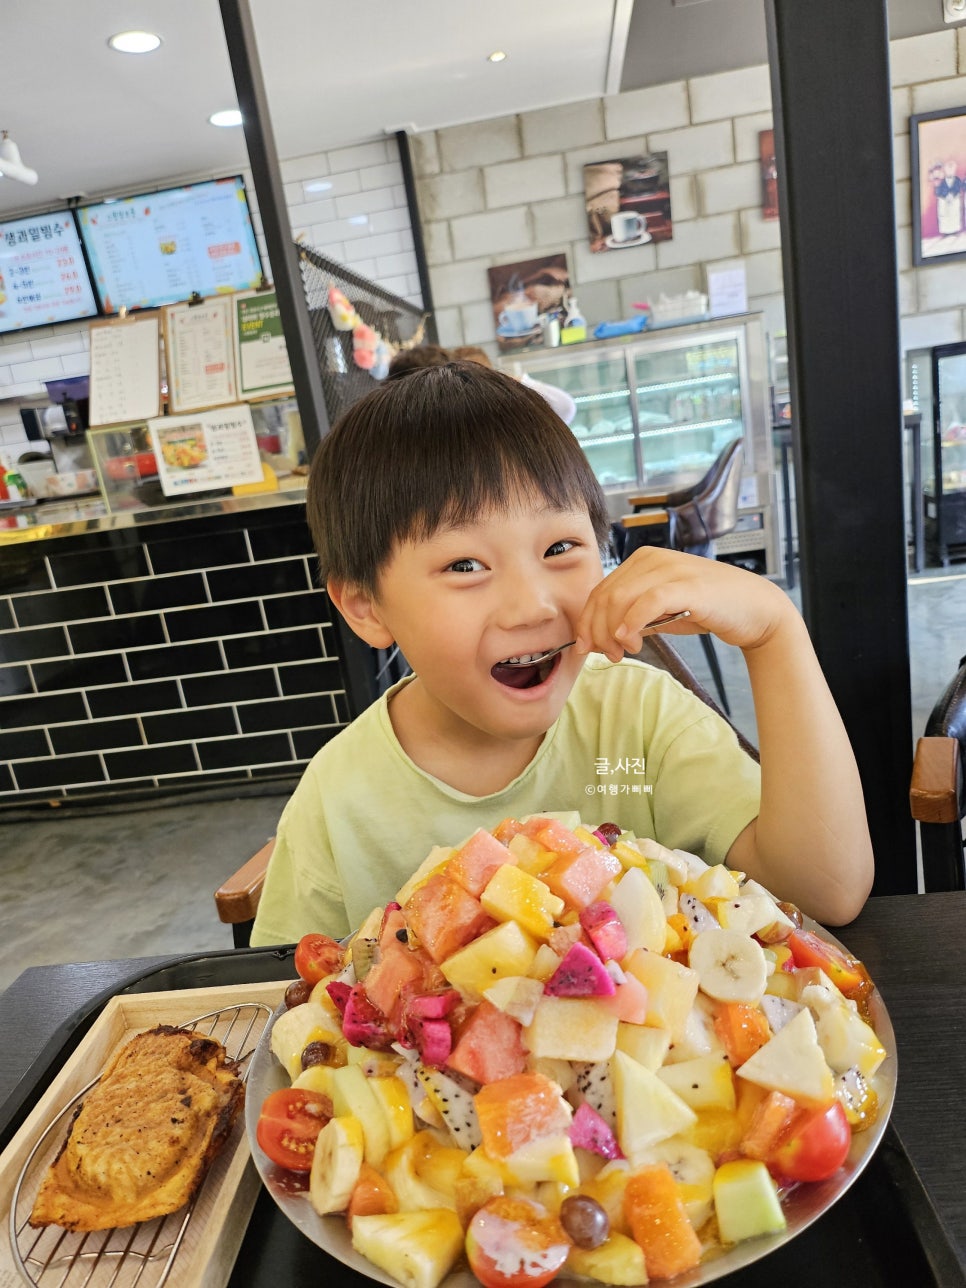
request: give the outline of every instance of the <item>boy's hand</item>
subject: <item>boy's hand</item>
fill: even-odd
[[[577,623],[576,653],[599,651],[613,661],[639,650],[647,622],[688,609],[690,616],[660,628],[668,634],[714,633],[723,641],[746,650],[756,648],[770,640],[784,620],[797,615],[793,605],[778,587],[763,577],[715,560],[657,547],[641,547],[594,588]]]

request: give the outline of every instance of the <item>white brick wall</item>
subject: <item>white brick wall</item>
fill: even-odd
[[[388,138],[281,161],[281,173],[292,232],[322,253],[419,305],[421,301],[413,240],[396,140]],[[10,461],[28,448],[19,412],[21,402],[41,400],[46,396],[44,381],[66,376],[84,375],[89,372],[89,333],[86,325],[78,322],[0,337],[0,455]],[[245,176],[259,248],[267,268],[269,262],[251,174]],[[192,181],[206,176],[177,176],[171,183]],[[475,209],[483,210],[482,190]]]

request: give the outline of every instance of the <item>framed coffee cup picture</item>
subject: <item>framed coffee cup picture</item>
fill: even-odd
[[[673,238],[667,152],[589,163],[584,166],[584,188],[591,252],[599,252],[629,249]]]
[[[543,346],[554,322],[562,319],[570,285],[565,253],[561,253],[487,269],[498,349],[505,352]]]
[[[910,135],[913,261],[918,266],[966,258],[966,107],[933,111],[909,117]]]

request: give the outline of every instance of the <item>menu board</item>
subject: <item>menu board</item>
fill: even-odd
[[[173,305],[164,310],[165,350],[170,409],[177,414],[237,401],[232,336],[232,303],[229,297],[215,297],[196,305]]]
[[[0,223],[0,333],[97,316],[98,312],[72,214],[67,210]]]
[[[261,263],[243,182],[240,177],[194,184],[128,198],[82,206],[77,211],[81,236],[90,261],[95,287],[104,313],[161,306],[188,299],[194,292],[203,297],[255,288],[262,283]]]
[[[236,369],[239,397],[254,398],[292,391],[294,387],[280,315],[277,294],[273,291],[264,291],[235,297],[235,339]]]
[[[154,314],[92,323],[90,328],[91,352],[89,423],[91,427],[148,419],[159,414],[161,394],[159,314]]]
[[[250,408],[246,403],[188,415],[159,417],[148,421],[148,429],[157,463],[160,483],[165,496],[174,496],[262,481],[264,476]]]

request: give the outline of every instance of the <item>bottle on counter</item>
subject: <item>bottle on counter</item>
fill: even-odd
[[[10,467],[4,471],[4,483],[10,500],[25,500],[28,496],[28,488],[23,477],[15,467]]]

